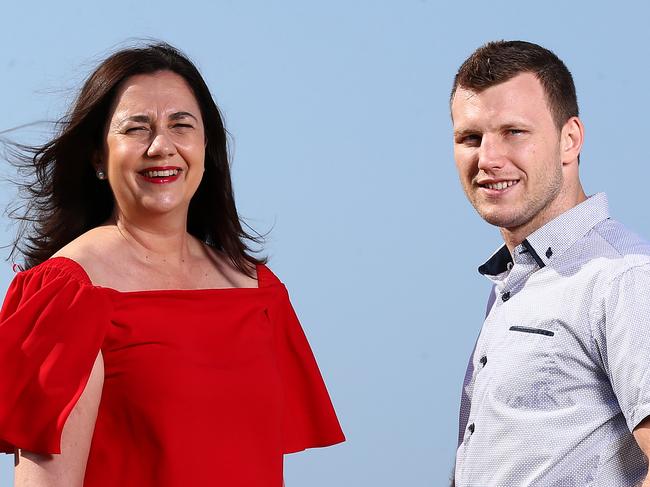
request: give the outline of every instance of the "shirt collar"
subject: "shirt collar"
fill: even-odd
[[[544,267],[564,253],[570,247],[599,223],[609,218],[608,202],[605,193],[598,193],[558,216],[541,227],[527,237],[514,251],[518,253],[529,253],[540,268]],[[505,245],[495,252],[478,270],[480,274],[491,276],[496,276],[510,269],[508,264],[513,262],[512,256]]]

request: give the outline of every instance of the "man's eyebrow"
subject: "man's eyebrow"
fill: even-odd
[[[454,137],[459,138],[457,137],[462,137],[470,135],[474,135],[478,133],[478,131],[473,129],[460,129],[454,131]]]
[[[516,128],[523,128],[528,129],[532,126],[529,123],[523,120],[513,120],[507,123],[503,123],[499,128],[502,130],[506,130]]]

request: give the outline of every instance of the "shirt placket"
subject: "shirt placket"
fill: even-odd
[[[481,412],[485,396],[489,390],[489,385],[493,375],[489,365],[491,344],[502,332],[503,315],[506,310],[507,303],[521,290],[530,276],[539,268],[533,259],[521,245],[514,250],[514,262],[509,263],[507,271],[497,276],[488,276],[495,285],[496,299],[484,323],[476,348],[474,356],[474,375],[472,381],[473,390],[470,411],[462,446],[465,459],[471,458],[471,438],[481,425],[482,417]],[[463,481],[462,485],[466,485],[467,461],[462,461],[463,466],[460,477]]]

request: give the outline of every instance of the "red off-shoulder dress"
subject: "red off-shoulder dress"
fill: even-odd
[[[0,313],[0,451],[12,453],[16,447],[38,453],[59,453],[62,427],[81,394],[100,349],[104,360],[105,379],[87,466],[84,485],[88,487],[183,487],[187,486],[282,487],[283,454],[342,442],[344,438],[314,357],[290,303],[285,287],[266,266],[258,266],[258,288],[187,290],[118,291],[93,285],[81,267],[68,258],[54,258],[18,275],[13,280]]]

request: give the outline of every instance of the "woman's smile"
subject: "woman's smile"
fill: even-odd
[[[182,172],[182,168],[171,166],[158,166],[154,167],[148,168],[138,173],[145,182],[156,184],[166,184],[178,180]]]

